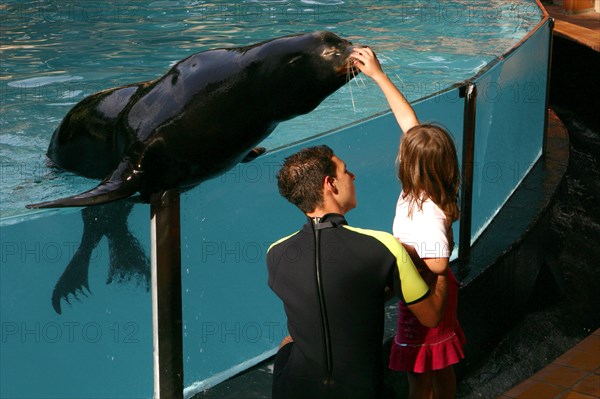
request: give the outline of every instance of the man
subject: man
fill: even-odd
[[[354,182],[355,177],[328,146],[320,146],[304,149],[286,159],[278,175],[279,192],[308,216],[308,221],[300,231],[273,244],[268,251],[267,263],[269,276],[268,284],[283,301],[291,338],[284,340],[275,360],[273,387],[273,399],[287,398],[317,399],[321,398],[344,399],[359,399],[380,398],[383,393],[382,347],[385,294],[386,288],[394,287],[397,294],[424,325],[431,327],[438,324],[443,313],[446,291],[446,277],[439,276],[430,289],[420,276],[409,256],[400,243],[389,233],[354,228],[347,225],[344,215],[357,205]]]

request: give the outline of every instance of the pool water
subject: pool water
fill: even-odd
[[[73,194],[92,188],[98,183],[69,173],[60,173],[45,166],[45,152],[54,130],[71,107],[86,96],[107,88],[156,78],[162,75],[176,62],[196,52],[215,48],[247,45],[280,36],[316,30],[330,30],[353,42],[374,47],[385,70],[411,101],[432,94],[474,75],[493,59],[503,54],[516,44],[541,20],[542,16],[534,0],[486,1],[443,0],[363,1],[356,0],[248,1],[166,1],[99,2],[49,1],[7,1],[0,5],[1,38],[0,95],[0,218],[25,214],[25,204]],[[358,78],[340,89],[311,113],[283,123],[261,145],[273,149],[371,116],[386,110],[387,104],[378,89],[367,79]]]

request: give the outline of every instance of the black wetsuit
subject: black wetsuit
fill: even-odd
[[[380,398],[382,391],[382,348],[385,295],[385,287],[393,287],[406,303],[415,303],[428,295],[428,287],[420,277],[408,255],[392,235],[377,231],[351,228],[342,215],[330,214],[317,221],[309,220],[300,231],[275,243],[269,248],[267,260],[270,287],[282,299],[288,320],[288,329],[295,342],[283,347],[276,356],[273,386],[273,399],[318,399],[322,398],[341,399],[359,399]]]

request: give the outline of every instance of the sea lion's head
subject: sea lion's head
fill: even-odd
[[[352,43],[329,31],[319,31],[310,33],[283,37],[247,48],[248,53],[254,53],[254,61],[261,78],[266,95],[271,96],[273,107],[290,116],[307,113],[313,109],[325,98],[330,95],[350,80],[359,72],[353,65],[351,57],[354,47]]]

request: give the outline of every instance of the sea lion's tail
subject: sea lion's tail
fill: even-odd
[[[96,187],[88,191],[72,196],[50,201],[34,204],[26,205],[26,208],[31,209],[54,208],[75,207],[82,207],[102,204],[129,197],[139,191],[141,184],[141,173],[132,173],[132,169],[129,162],[122,162],[112,175],[101,183]]]

